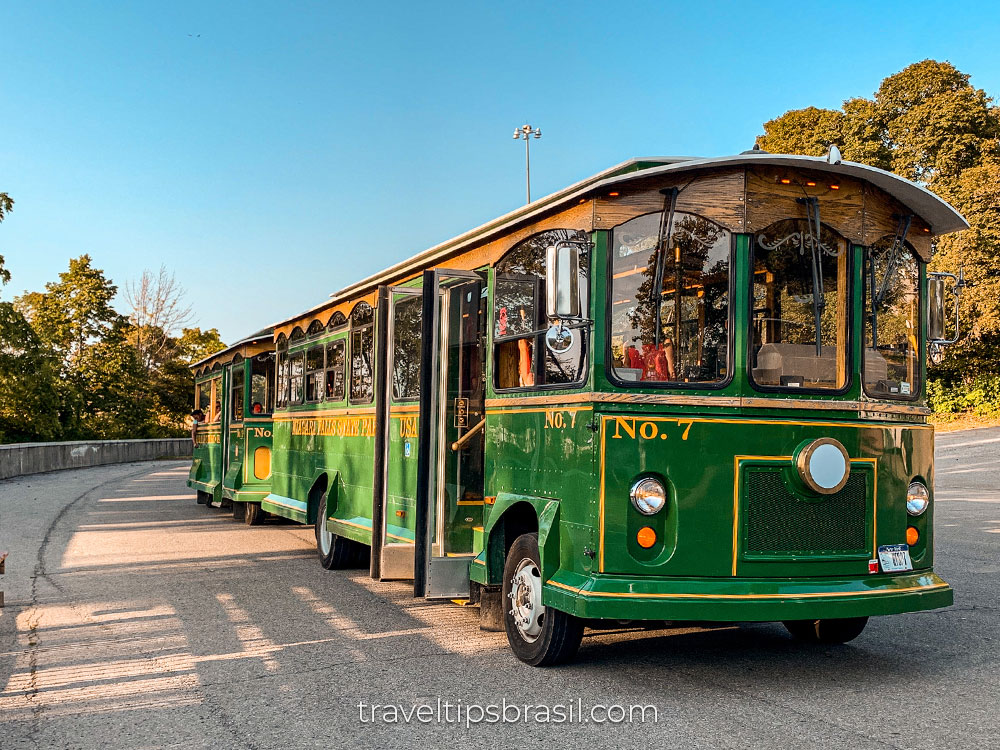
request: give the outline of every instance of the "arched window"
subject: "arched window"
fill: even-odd
[[[920,362],[921,339],[920,262],[910,243],[897,244],[895,236],[886,236],[866,249],[863,273],[865,289],[865,345],[863,365],[864,390],[872,397],[910,400],[919,398],[921,391]]]
[[[296,326],[293,330],[290,337],[290,342],[294,343],[304,338],[305,338],[305,334],[301,328],[301,327]]]
[[[495,265],[494,306],[494,385],[499,390],[571,384],[582,380],[585,373],[585,328],[568,329],[569,336],[558,350],[546,345],[544,331],[550,326],[546,314],[545,289],[546,249],[560,242],[580,243],[585,248],[589,242],[588,234],[580,230],[556,229],[541,232],[525,239],[513,246]],[[589,288],[589,252],[580,252],[580,291],[581,307],[586,317],[589,307],[587,292]]]
[[[674,212],[672,226],[666,227],[662,211],[635,217],[613,229],[609,267],[611,292],[610,309],[610,361],[612,377],[623,384],[667,384],[676,385],[726,382],[729,376],[730,326],[730,269],[732,245],[731,232],[696,214]]]
[[[750,373],[752,382],[763,387],[825,390],[846,390],[849,381],[850,251],[847,241],[829,227],[821,226],[818,238],[806,220],[789,219],[777,222],[754,235],[752,243],[751,312],[752,335]]]
[[[350,404],[366,404],[372,402],[374,395],[374,310],[370,304],[363,301],[354,305],[350,318]]]
[[[347,324],[347,320],[343,313],[339,311],[335,311],[331,317],[327,325],[328,330],[334,330],[342,327]]]
[[[318,320],[313,320],[310,324],[305,335],[310,336],[315,336],[320,334],[324,331],[324,327],[322,323]]]

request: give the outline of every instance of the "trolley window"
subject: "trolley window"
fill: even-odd
[[[610,359],[613,377],[624,384],[708,384],[726,381],[729,375],[730,327],[730,274],[732,239],[729,231],[697,215],[674,212],[670,226],[665,226],[664,212],[642,215],[615,228],[612,234],[610,324]]]
[[[863,379],[866,392],[872,396],[893,399],[917,399],[921,390],[920,356],[921,327],[919,290],[920,266],[912,248],[907,244],[895,246],[895,237],[887,237],[867,249],[864,271],[866,295],[865,318],[866,322]]]
[[[242,421],[244,417],[244,362],[240,361],[233,364],[231,370],[231,420],[235,422]]]
[[[422,296],[414,296],[401,299],[395,302],[393,310],[392,393],[394,401],[418,400],[420,395],[421,328],[422,316]]]
[[[352,311],[350,322],[351,328],[350,345],[351,371],[350,394],[350,403],[355,404],[371,403],[374,395],[374,310],[367,302],[359,302]]]
[[[289,392],[289,381],[290,369],[289,356],[287,350],[287,344],[282,335],[277,344],[277,375],[276,379],[277,385],[276,400],[275,404],[276,408],[284,408],[288,406]]]
[[[536,234],[515,245],[496,263],[494,285],[494,385],[497,390],[521,389],[572,385],[581,382],[586,372],[586,328],[569,328],[570,336],[560,351],[546,346],[545,332],[548,327],[545,298],[545,262],[547,248],[561,241],[587,243],[589,239],[587,233],[578,230],[556,229]],[[589,280],[589,253],[580,253],[580,292],[581,308],[587,315]]]
[[[849,290],[849,250],[845,239],[823,225],[817,245],[807,222],[795,219],[779,221],[754,236],[752,248],[752,335],[750,371],[752,382],[767,387],[842,390],[848,386]]]
[[[210,381],[204,381],[196,386],[196,396],[195,400],[196,408],[204,414],[207,420],[210,413],[211,399],[211,388]]]
[[[290,385],[290,391],[289,400],[290,404],[301,404],[303,401],[303,379],[304,353],[300,351],[290,355],[289,381]]]
[[[340,339],[326,344],[325,396],[327,401],[343,401],[345,397],[345,358],[346,340]]]
[[[306,402],[317,402],[322,399],[325,376],[324,355],[324,346],[316,345],[307,350],[305,358],[306,378]]]
[[[273,353],[263,353],[253,357],[251,361],[251,399],[250,412],[252,416],[266,415],[270,414],[274,407],[275,395],[275,369],[274,364],[275,358]]]

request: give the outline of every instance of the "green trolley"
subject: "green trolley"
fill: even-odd
[[[198,502],[216,507],[231,506],[235,517],[253,525],[261,522],[265,516],[259,504],[269,492],[271,475],[272,413],[275,400],[275,365],[273,329],[267,328],[191,366],[195,376],[195,424],[192,429],[193,459],[187,485],[197,490]]]
[[[960,278],[926,272],[934,236],[967,228],[962,216],[927,190],[896,175],[839,159],[753,153],[713,159],[650,158],[625,162],[429,250],[335,294],[327,302],[274,326],[276,362],[273,475],[262,509],[315,526],[318,555],[325,568],[365,565],[379,579],[412,579],[416,597],[469,599],[480,604],[484,627],[504,628],[518,658],[537,666],[571,659],[586,625],[601,620],[672,621],[782,621],[797,638],[840,643],[860,634],[868,617],[936,608],[952,603],[952,589],[933,571],[933,433],[924,399],[927,350],[944,346],[946,290],[960,291]],[[202,365],[202,386],[215,372]]]

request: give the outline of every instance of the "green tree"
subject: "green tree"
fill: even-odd
[[[61,399],[57,387],[57,366],[29,324],[11,303],[3,301],[0,305],[0,443],[22,441],[58,439],[62,432],[60,420]]]
[[[6,192],[0,192],[0,222],[2,222],[13,209],[14,202]],[[6,269],[3,255],[0,255],[0,284],[6,284],[11,278],[8,270]]]
[[[71,363],[80,358],[89,343],[103,338],[123,317],[110,306],[118,288],[105,276],[103,271],[93,267],[91,257],[86,254],[70,260],[68,270],[60,274],[60,281],[46,284],[45,292],[34,292],[23,295],[14,301],[42,340]]]
[[[178,359],[187,364],[191,364],[226,348],[226,346],[220,338],[218,330],[214,328],[205,330],[196,327],[192,328],[183,328],[180,336],[176,339],[175,346]]]

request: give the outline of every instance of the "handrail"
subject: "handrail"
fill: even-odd
[[[451,451],[457,451],[463,448],[464,446],[471,438],[473,436],[484,428],[486,420],[483,418],[467,432],[456,441],[451,444]]]

